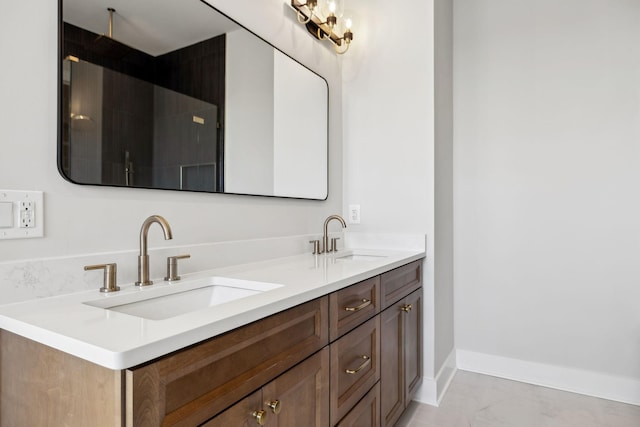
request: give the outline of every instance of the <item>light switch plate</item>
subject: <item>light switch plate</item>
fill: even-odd
[[[5,228],[12,228],[14,223],[13,206],[13,202],[0,202],[0,229]]]
[[[44,237],[44,216],[43,191],[0,190],[0,239],[18,239]]]

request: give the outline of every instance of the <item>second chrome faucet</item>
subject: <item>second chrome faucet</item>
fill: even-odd
[[[149,267],[148,244],[147,245],[148,237],[148,233],[150,226],[154,223],[158,223],[161,227],[163,231],[165,240],[169,240],[172,239],[172,230],[165,218],[158,215],[152,215],[143,222],[140,233],[140,252],[138,258],[138,281],[135,282],[136,286],[146,286],[154,283],[149,278]]]

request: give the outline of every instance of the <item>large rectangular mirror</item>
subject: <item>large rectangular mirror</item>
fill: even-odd
[[[328,87],[325,80],[224,15],[203,0],[60,0],[62,13],[60,23],[61,53],[58,167],[64,177],[73,183],[112,186],[229,193],[324,200],[328,194]]]

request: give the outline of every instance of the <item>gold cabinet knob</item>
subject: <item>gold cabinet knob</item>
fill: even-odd
[[[401,310],[407,313],[411,311],[412,310],[412,306],[411,304],[407,304],[403,306],[402,305]]]
[[[265,424],[266,420],[266,415],[267,415],[266,411],[262,410],[258,410],[260,411],[255,411],[251,414],[255,419],[257,424],[261,426]]]
[[[279,414],[282,408],[281,406],[281,402],[278,400],[272,400],[266,405],[271,409],[274,414]]]

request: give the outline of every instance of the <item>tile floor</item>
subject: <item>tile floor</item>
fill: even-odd
[[[413,402],[395,427],[634,427],[640,427],[640,407],[508,380],[459,370],[455,376],[439,408]]]

